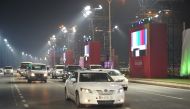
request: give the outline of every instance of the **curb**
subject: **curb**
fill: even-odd
[[[135,80],[129,80],[129,82],[134,83],[146,84],[151,85],[161,86],[175,88],[183,89],[187,89],[190,90],[190,85],[188,86],[179,84],[171,83],[158,82],[154,81],[149,81]]]

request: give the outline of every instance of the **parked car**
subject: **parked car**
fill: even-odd
[[[28,68],[27,75],[28,83],[31,83],[33,81],[44,81],[46,84],[47,80],[47,75],[48,77],[47,69],[45,64],[37,63],[32,63],[32,65]]]
[[[13,67],[11,66],[5,66],[4,69],[4,75],[14,76],[13,75]]]
[[[65,100],[70,99],[74,101],[78,107],[80,107],[84,105],[123,105],[125,100],[125,93],[123,87],[120,85],[116,84],[113,79],[109,76],[107,72],[93,71],[89,70],[81,71],[83,70],[75,72],[66,80],[65,87]]]
[[[67,81],[65,80],[68,79],[68,77],[75,71],[83,69],[78,65],[70,65],[66,66],[66,67],[62,76],[63,82]]]
[[[65,65],[55,65],[52,72],[52,78],[62,77],[63,76],[64,68],[65,70]]]
[[[97,70],[101,71],[106,72],[111,76],[113,80],[121,85],[124,89],[125,90],[129,89],[128,88],[128,80],[125,76],[125,75],[120,72],[119,70],[113,69],[94,69]]]

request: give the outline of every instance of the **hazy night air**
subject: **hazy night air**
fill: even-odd
[[[0,0],[0,12],[1,16],[0,21],[0,33],[5,36],[12,42],[15,47],[21,50],[33,53],[33,55],[39,55],[42,48],[46,43],[49,37],[54,33],[58,32],[58,27],[63,24],[68,25],[72,24],[73,21],[77,19],[78,15],[80,15],[83,8],[89,2],[93,3],[96,1],[90,0],[18,0],[14,1],[10,0]],[[113,24],[118,24],[125,33],[122,38],[116,38],[119,36],[113,34],[113,46],[119,54],[121,58],[126,60],[128,43],[128,38],[127,34],[130,19],[135,16],[135,12],[137,11],[138,7],[138,0],[128,0],[126,1],[122,0],[119,1],[115,1],[112,5],[113,9],[112,16],[113,14],[112,20]],[[120,44],[116,43],[120,42]]]

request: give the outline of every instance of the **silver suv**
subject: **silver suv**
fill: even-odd
[[[27,71],[27,75],[28,83],[31,83],[33,81],[44,81],[46,84],[47,80],[47,75],[48,77],[47,69],[45,64],[37,63],[32,63],[31,65],[30,63],[28,70]]]
[[[5,66],[4,69],[4,75],[14,76],[13,75],[13,67],[11,66]]]
[[[63,65],[55,65],[52,72],[52,78],[62,77],[64,69],[65,69],[65,66]]]
[[[82,70],[82,68],[78,65],[68,65],[65,69],[62,77],[63,81],[64,83],[72,73],[78,70]]]

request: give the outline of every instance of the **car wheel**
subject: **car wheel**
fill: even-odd
[[[47,80],[44,80],[45,83],[47,83]]]
[[[65,100],[68,100],[69,98],[67,94],[67,91],[65,87]]]
[[[80,98],[78,92],[76,92],[76,101],[75,99],[76,103],[77,108],[78,107],[82,107],[81,103],[80,102]]]
[[[28,83],[31,83],[32,81],[28,79]]]
[[[123,104],[117,104],[116,107],[123,107]]]

